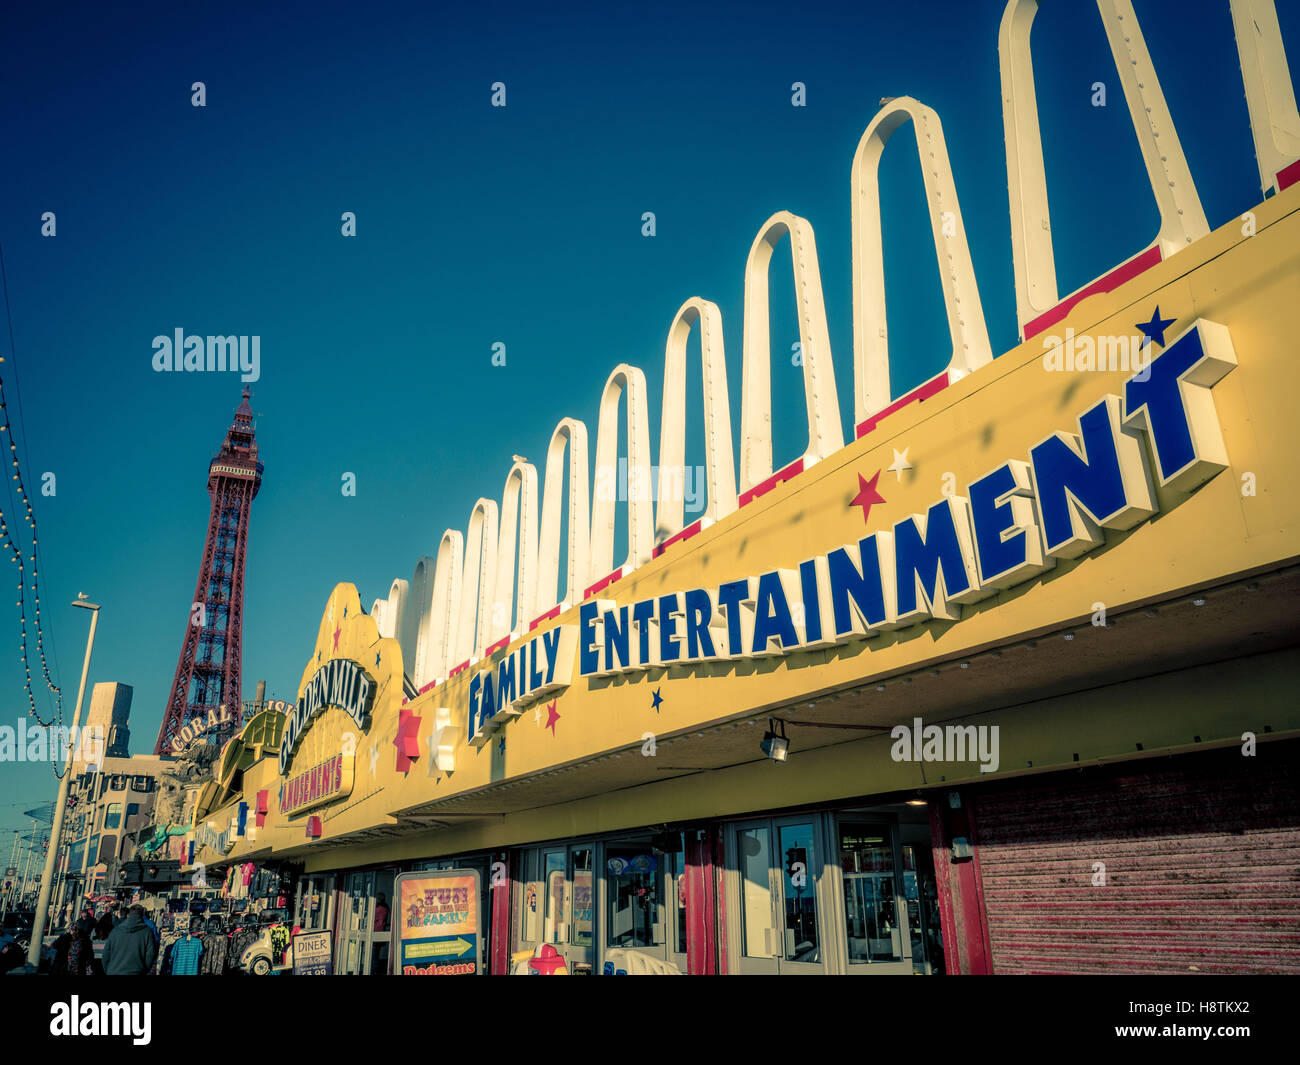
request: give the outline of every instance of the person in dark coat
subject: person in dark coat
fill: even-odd
[[[94,975],[96,963],[91,935],[95,923],[89,918],[81,918],[74,927],[55,942],[55,955],[51,970],[52,975],[68,975],[79,976]]]
[[[128,916],[110,934],[105,944],[102,959],[103,968],[107,975],[141,975],[152,969],[157,953],[157,944],[149,927],[145,923],[143,906],[132,906]]]
[[[114,908],[111,904],[100,917],[94,928],[94,937],[103,940],[107,939],[118,923],[115,919]]]

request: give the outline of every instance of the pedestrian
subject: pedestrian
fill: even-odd
[[[388,930],[387,921],[388,923],[389,909],[387,903],[385,894],[380,892],[377,897],[374,913],[373,931],[378,932],[383,932]]]
[[[157,952],[157,942],[143,919],[144,913],[143,906],[132,906],[127,917],[109,934],[103,950],[102,964],[106,975],[140,975],[149,971],[153,965]]]
[[[157,926],[149,913],[145,910],[143,918],[145,924],[150,930],[153,936],[156,948],[160,940],[160,934]]]
[[[95,964],[94,947],[90,936],[95,923],[88,918],[82,918],[75,926],[55,943],[55,956],[51,971],[53,975],[87,976],[95,974]]]
[[[185,935],[174,944],[171,957],[171,975],[199,975],[199,963],[204,947],[202,939],[191,928]]]
[[[118,923],[114,918],[114,905],[109,903],[95,925],[94,932],[95,938],[103,940],[107,939]]]
[[[0,974],[6,973],[24,964],[26,957],[26,952],[22,950],[15,937],[8,932],[0,930]]]

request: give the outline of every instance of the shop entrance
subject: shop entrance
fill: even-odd
[[[624,949],[635,950],[675,965],[683,974],[687,972],[687,938],[685,876],[685,848],[683,832],[674,831],[607,841],[601,845],[601,887],[604,949]]]
[[[932,974],[944,972],[937,890],[926,813],[900,806],[898,815],[881,811],[841,812],[835,819],[843,892],[846,959],[848,974]]]
[[[340,927],[337,947],[336,972],[347,975],[387,974],[389,970],[389,946],[391,934],[390,910],[394,875],[392,869],[354,872],[343,876],[343,894],[339,905]]]
[[[739,915],[739,940],[734,949],[735,971],[744,974],[826,973],[823,916],[828,907],[826,878],[822,875],[825,847],[821,817],[809,816],[745,822],[729,826],[726,834],[728,911]]]

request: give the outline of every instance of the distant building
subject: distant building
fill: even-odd
[[[68,769],[72,776],[63,834],[63,882],[55,913],[66,903],[74,914],[86,896],[111,893],[116,865],[132,855],[134,834],[152,823],[154,805],[160,789],[160,778],[172,759],[151,755],[129,755],[129,717],[133,693],[132,686],[115,682],[95,683],[85,725],[96,730],[104,746],[97,762],[86,759],[101,752],[87,748],[80,749]]]

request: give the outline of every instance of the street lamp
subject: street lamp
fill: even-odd
[[[77,599],[70,605],[91,611],[91,620],[64,769],[54,807],[54,818],[51,830],[51,844],[47,851],[28,952],[28,964],[33,967],[39,966],[46,919],[49,907],[52,885],[70,784],[73,755],[80,738],[80,724],[84,693],[94,642],[99,606],[89,601],[85,593],[79,593]]]

